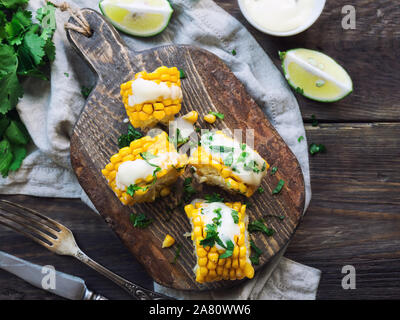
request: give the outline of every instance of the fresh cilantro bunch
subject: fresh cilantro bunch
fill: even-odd
[[[23,9],[29,0],[0,0],[0,172],[3,177],[7,176],[9,171],[17,171],[26,155],[26,145],[30,139],[29,134],[14,110],[19,100],[23,95],[22,81],[28,76],[36,77],[42,79],[47,79],[46,72],[49,63],[55,59],[55,48],[52,39],[56,26],[55,21],[55,7],[49,4],[38,10],[36,14],[37,23],[32,22],[32,12]]]

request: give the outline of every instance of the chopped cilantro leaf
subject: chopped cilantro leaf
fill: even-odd
[[[210,111],[209,114],[211,114],[222,120],[224,119],[224,114],[218,112]]]
[[[118,139],[118,144],[119,148],[121,148],[129,146],[131,142],[138,139],[144,136],[131,125],[129,125],[128,132],[127,134],[122,134]]]
[[[186,78],[186,75],[184,70],[183,69],[179,69],[180,79],[182,79]]]
[[[230,240],[229,239],[226,243],[226,251],[219,256],[220,259],[223,259],[231,257],[233,253],[234,247],[234,243]]]
[[[276,194],[280,193],[285,183],[285,181],[281,179],[280,179],[277,185],[273,191],[272,190],[272,194]]]
[[[299,143],[304,140],[304,136],[300,136],[298,139],[298,141]]]
[[[67,77],[69,77],[69,73],[65,72],[64,71],[64,75]]]
[[[234,48],[231,52],[234,57],[237,53],[235,49]]]
[[[256,190],[259,191],[257,192],[261,194],[265,192],[264,188],[260,187]]]
[[[311,115],[312,125],[314,127],[318,126],[319,123],[318,120],[317,120],[315,115],[313,115],[315,114]]]
[[[217,152],[224,153],[233,152],[234,148],[233,147],[229,147],[221,145],[213,145],[209,147],[212,151]]]
[[[205,195],[206,204],[207,203],[218,202],[222,202],[224,201],[224,197],[223,199],[218,193],[214,193],[211,195]]]
[[[301,87],[296,87],[295,92],[300,94],[303,95],[304,93],[304,89],[300,88]]]
[[[250,246],[253,251],[254,251],[254,255],[251,256],[250,259],[253,265],[258,265],[259,263],[259,258],[262,254],[261,248],[260,250],[255,244],[253,240],[250,240]]]
[[[147,218],[145,214],[143,213],[137,214],[131,213],[130,218],[131,224],[132,222],[133,227],[135,227],[143,229],[149,226],[153,221],[152,219]]]
[[[326,152],[326,147],[322,144],[318,144],[312,143],[309,148],[309,151],[311,155],[313,155],[317,153],[322,153]]]
[[[261,232],[267,235],[268,236],[272,236],[275,232],[274,230],[265,226],[264,221],[261,219],[253,221],[248,225],[248,231],[253,233],[254,232]]]
[[[271,171],[271,175],[274,175],[278,170],[278,168],[274,166],[275,167],[272,167]]]
[[[93,89],[93,87],[89,87],[83,86],[81,88],[81,93],[84,98],[87,99]]]
[[[238,211],[234,210],[232,210],[231,214],[235,224],[238,224],[239,222],[239,215]]]
[[[140,153],[140,154],[144,160],[148,161],[152,159],[157,158],[157,156],[149,152],[144,152]],[[152,165],[154,166],[153,163]]]
[[[171,264],[175,264],[180,255],[182,245],[181,247],[181,244],[177,244],[176,251],[175,249],[175,254],[174,258],[171,262]]]

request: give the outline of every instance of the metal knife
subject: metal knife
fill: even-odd
[[[1,251],[0,252],[0,268],[13,274],[34,286],[41,289],[65,298],[72,300],[108,300],[108,299],[87,289],[84,279],[57,271],[54,272],[54,277],[49,289],[47,285],[43,286],[43,280],[47,273],[42,271],[44,267],[39,265],[34,264]]]

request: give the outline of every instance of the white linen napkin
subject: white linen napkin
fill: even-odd
[[[69,138],[74,125],[85,102],[81,94],[81,87],[93,85],[94,79],[89,69],[69,45],[63,26],[70,15],[57,11],[57,27],[54,37],[56,48],[56,59],[52,65],[50,82],[30,78],[24,85],[25,93],[18,105],[17,109],[33,140],[29,154],[18,171],[10,173],[8,178],[0,180],[0,194],[25,194],[39,196],[80,198],[94,209],[92,204],[83,191],[71,169],[69,151]],[[286,82],[267,55],[250,34],[239,22],[210,0],[173,0],[172,5],[175,11],[169,26],[161,35],[146,39],[121,35],[131,49],[138,51],[168,43],[191,44],[207,49],[221,58],[242,82],[299,160],[305,181],[306,191],[306,209],[311,199],[311,193],[307,143],[306,139],[299,143],[297,138],[302,136],[306,137],[302,119],[298,105]],[[183,298],[256,299],[315,299],[321,271],[294,262],[282,257],[284,249],[264,269],[257,273],[254,279],[233,289],[223,291],[195,293],[179,292],[155,285],[156,289],[165,293]],[[68,3],[73,6],[97,9],[98,3],[94,0],[75,0]],[[34,11],[45,3],[41,0],[30,0],[28,9]],[[232,50],[237,51],[236,56],[232,55]]]

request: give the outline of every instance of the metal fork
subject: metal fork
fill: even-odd
[[[155,300],[172,299],[172,298],[159,294],[135,284],[117,275],[88,257],[78,246],[72,233],[68,228],[54,220],[47,217],[41,214],[36,211],[6,200],[0,199],[0,224],[10,228],[22,234],[43,246],[54,253],[61,255],[68,255],[76,258],[87,265],[114,282],[135,298],[141,300]]]

